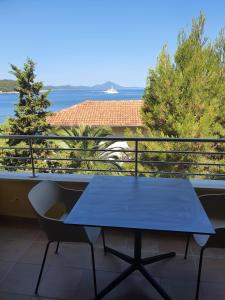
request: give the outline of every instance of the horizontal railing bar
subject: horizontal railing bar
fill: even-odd
[[[58,151],[82,151],[86,152],[85,151],[89,152],[93,151],[94,152],[121,152],[125,153],[130,152],[135,152],[135,150],[130,150],[126,149],[122,150],[110,148],[102,149],[97,149],[81,148],[41,148],[33,147],[33,150],[41,150]]]
[[[170,172],[154,171],[145,171],[141,172],[141,171],[138,173],[143,174],[152,174],[169,175],[174,175],[181,176],[179,175],[186,176],[200,176],[217,177],[225,177],[225,174],[216,174],[200,173],[190,173],[186,172],[188,173],[174,172]]]
[[[103,159],[86,159],[66,158],[34,158],[35,161],[75,161],[80,162],[87,161],[85,162],[92,161],[97,162],[116,163],[133,163],[136,161],[134,160],[129,160]],[[159,161],[146,161],[138,160],[137,162],[141,164],[157,164],[176,165],[184,165],[203,166],[212,166],[225,167],[225,164],[211,163],[207,163],[187,162],[179,162]],[[32,158],[28,157],[13,157],[9,156],[11,157],[0,157],[0,159],[19,160],[23,161],[25,160],[29,160]]]
[[[79,171],[92,172],[96,171],[97,172],[107,172],[126,173],[132,173],[135,171],[131,170],[122,170],[118,169],[114,170],[104,169],[91,169],[93,170],[87,169],[67,168],[48,168],[36,167],[35,170],[55,171],[71,171],[75,172]],[[140,171],[137,173],[142,174],[151,174],[170,175],[194,176],[198,176],[217,177],[225,177],[225,174],[220,174],[196,173],[190,173],[172,172],[152,171],[144,171],[142,172]],[[32,168],[28,166],[8,166],[0,165],[0,169],[4,168],[13,169],[26,169],[31,170]]]
[[[103,159],[89,159],[65,158],[35,158],[34,156],[34,160],[37,161],[80,161],[78,162],[86,161],[105,162],[109,162],[114,163],[112,162],[129,163],[134,163],[135,161],[134,159],[130,160]],[[225,165],[224,163],[208,163],[188,162],[180,162],[160,161],[153,161],[141,160],[136,161],[141,164],[160,164],[179,165],[183,165],[210,166],[220,166],[224,167]],[[19,157],[7,156],[5,157],[0,157],[0,159],[25,160],[30,160],[30,157]]]
[[[136,160],[129,160],[103,159],[86,159],[66,158],[34,158],[35,161],[76,161],[80,162],[87,161],[85,162],[91,161],[98,162],[117,163],[134,163],[135,161]],[[137,162],[141,164],[158,164],[177,165],[184,165],[203,166],[212,166],[225,167],[225,164],[211,163],[207,163],[187,162],[179,162],[159,161],[149,161],[143,160],[145,161],[139,160]],[[10,159],[15,160],[15,159],[23,161],[26,160],[30,160],[30,157],[13,157],[9,156],[11,157],[0,157],[0,159]]]
[[[33,169],[29,166],[14,166],[0,165],[0,169],[4,168],[5,169]]]
[[[205,163],[189,162],[175,162],[171,161],[173,162],[167,161],[152,161],[142,160],[138,160],[138,163],[155,164],[162,164],[179,165],[191,165],[212,166],[225,166],[225,164],[221,163],[222,164],[218,163]]]
[[[83,137],[59,136],[51,135],[47,136],[39,135],[0,135],[0,139],[8,139],[29,140],[61,140],[86,140],[107,141],[147,141],[168,142],[195,142],[218,143],[225,143],[225,138],[218,138],[220,139],[212,138],[168,138],[146,137],[95,137],[89,137],[85,136]]]
[[[135,160],[124,160],[108,159],[84,159],[80,158],[82,159],[72,158],[35,158],[34,156],[34,160],[37,161],[76,161],[80,162],[85,161],[104,162],[112,163],[119,162],[135,162]]]
[[[0,147],[0,150],[29,150],[29,147],[24,148],[26,147]]]
[[[20,157],[6,156],[2,156],[4,157],[0,156],[0,159],[10,159],[25,160],[29,160],[32,158],[28,157]]]
[[[71,171],[75,172],[79,171],[92,172],[106,172],[127,173],[134,172],[129,170],[111,169],[113,170],[105,169],[85,169],[69,168],[48,168],[36,167],[35,170],[53,171]]]
[[[196,151],[197,152],[193,151],[172,151],[166,150],[168,151],[162,150],[140,150],[137,152],[142,153],[157,153],[174,154],[194,154],[211,155],[224,155],[225,153],[225,152],[212,152]]]
[[[123,163],[134,163],[135,161],[134,159],[130,160],[105,159],[89,159],[65,158],[34,158],[35,161],[76,161],[80,162],[84,161],[105,162],[112,163],[116,162]],[[205,166],[225,166],[225,164],[221,163],[222,164],[214,163],[207,163],[187,162],[179,162],[159,161],[153,161],[141,160],[136,161],[141,164],[145,163],[146,164],[160,164],[179,165],[193,165],[200,166],[198,165]]]
[[[130,150],[126,149],[122,150],[118,149],[97,149],[77,148],[49,148],[43,147],[41,148],[33,147],[33,150],[40,150],[59,151],[85,151],[90,152],[88,151],[99,152],[116,152],[129,153],[133,153],[136,151],[133,149]],[[193,154],[212,155],[225,155],[225,152],[212,152],[196,151],[198,152],[190,151],[176,151],[154,150],[139,150],[136,152],[141,153],[156,153],[175,154]],[[0,150],[29,150],[29,147],[25,148],[15,147],[0,147]]]
[[[119,152],[124,153],[135,153],[135,150],[116,150],[98,149],[94,149],[74,148],[33,148],[33,150],[38,150],[61,151],[73,151],[92,152],[110,152],[115,153]],[[138,153],[156,153],[161,154],[165,153],[170,154],[190,154],[213,155],[225,155],[225,152],[202,152],[184,151],[185,152],[177,151],[153,151],[149,150],[147,151],[139,150]],[[13,150],[28,150],[29,152],[29,148],[6,148],[8,151],[8,149]],[[1,150],[6,150],[3,148],[1,148]]]

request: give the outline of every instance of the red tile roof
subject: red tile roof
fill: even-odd
[[[77,126],[82,125],[99,126],[99,125],[115,127],[137,126],[141,126],[143,125],[141,120],[140,111],[142,104],[141,100],[126,100],[107,101],[89,100],[65,109],[55,113],[47,119],[50,125],[55,126]]]

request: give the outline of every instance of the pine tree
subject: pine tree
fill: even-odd
[[[183,31],[178,35],[178,44],[173,63],[165,47],[163,49],[159,57],[155,70],[150,70],[144,95],[144,105],[142,113],[143,119],[145,123],[150,129],[153,136],[164,135],[174,137],[219,137],[224,136],[224,107],[225,96],[224,92],[225,88],[224,58],[225,48],[225,39],[221,32],[219,39],[214,43],[207,42],[207,40],[204,36],[204,30],[205,18],[201,13],[199,18],[193,20],[192,29],[189,35]]]
[[[210,42],[204,35],[204,26],[206,20],[202,12],[197,19],[193,19],[192,25],[192,29],[190,33],[183,31],[179,33],[177,50],[172,60],[165,45],[159,56],[155,69],[150,69],[143,98],[144,102],[142,113],[143,120],[148,129],[148,135],[152,137],[200,138],[217,138],[224,137],[225,131],[225,112],[224,108],[225,100],[225,44],[224,31],[222,30],[217,38],[214,42]],[[182,143],[152,143],[143,145],[143,149],[177,151],[213,151],[224,150],[224,145],[220,145],[197,143],[192,144]],[[224,158],[217,156],[213,157],[193,155],[173,154],[164,153],[160,155],[154,154],[143,154],[143,159],[185,162],[224,162]],[[223,168],[202,166],[184,165],[176,166],[172,164],[166,165],[143,165],[143,167],[155,171],[181,172],[184,171],[198,173],[210,173],[214,169],[215,173],[225,172]]]

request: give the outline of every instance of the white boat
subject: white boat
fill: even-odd
[[[104,91],[104,93],[111,94],[116,94],[119,92],[117,90],[112,87],[111,88]]]

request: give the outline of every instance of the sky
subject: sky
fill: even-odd
[[[167,43],[169,51],[172,56],[176,49],[178,32],[183,28],[190,29],[192,18],[198,16],[200,11],[203,11],[207,19],[205,30],[205,35],[214,40],[219,31],[225,24],[225,0],[81,0],[0,0],[0,79],[13,79],[13,75],[9,74],[11,62],[21,68],[27,57],[32,58],[37,64],[36,68],[37,78],[46,84],[61,85],[67,84],[76,85],[92,85],[102,83],[109,80],[125,86],[145,86],[148,69],[155,66],[157,58],[163,45]]]

